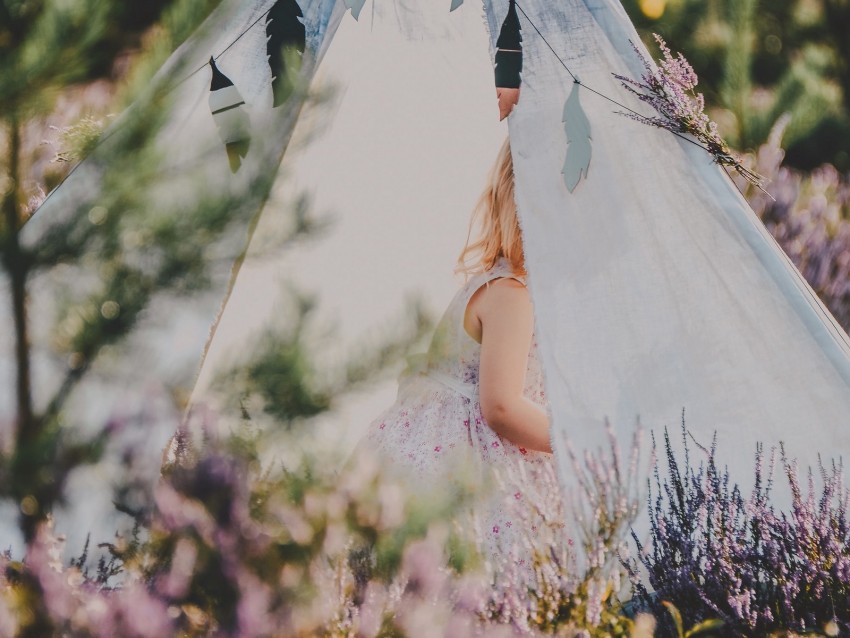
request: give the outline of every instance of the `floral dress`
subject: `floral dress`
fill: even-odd
[[[486,498],[476,499],[475,512],[479,541],[486,558],[513,555],[532,529],[520,530],[523,525],[535,525],[517,516],[523,504],[541,484],[536,478],[543,473],[554,476],[552,455],[520,447],[493,431],[483,417],[479,397],[479,373],[480,345],[464,330],[464,316],[469,300],[479,288],[498,278],[513,278],[525,284],[523,279],[513,274],[506,260],[502,259],[489,271],[470,277],[454,297],[437,326],[427,354],[414,356],[401,378],[396,402],[370,425],[361,444],[416,485],[426,489],[453,475],[461,467],[478,475],[484,488],[494,485],[493,476],[487,470],[496,470],[498,488],[491,490]],[[524,395],[548,411],[536,339],[532,339],[527,365]],[[527,558],[520,556],[517,560],[523,564]]]

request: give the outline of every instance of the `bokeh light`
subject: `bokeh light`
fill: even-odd
[[[639,6],[644,15],[652,19],[657,19],[661,17],[665,10],[667,2],[666,0],[639,0]]]

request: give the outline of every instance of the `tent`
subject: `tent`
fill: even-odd
[[[499,143],[509,134],[514,158],[517,204],[525,242],[529,280],[552,415],[553,442],[565,486],[572,477],[564,445],[596,446],[606,417],[624,437],[639,418],[645,428],[677,427],[684,408],[688,429],[704,444],[717,434],[719,457],[742,482],[751,476],[756,443],[779,444],[804,465],[850,452],[850,341],[750,209],[728,175],[703,150],[681,138],[625,118],[605,96],[646,115],[649,108],[622,88],[613,73],[639,78],[644,66],[632,46],[649,57],[618,0],[516,1],[522,48],[521,92],[513,112],[501,123],[492,80],[500,31],[512,2],[492,0],[447,3],[416,0],[300,0],[305,39],[301,76],[315,84],[335,80],[346,86],[316,140],[314,109],[301,103],[277,109],[266,52],[266,22],[275,0],[223,3],[199,37],[174,54],[185,68],[201,67],[212,52],[221,75],[210,98],[211,69],[191,76],[177,87],[166,148],[182,160],[216,147],[221,151],[206,169],[220,180],[241,180],[285,161],[279,191],[282,200],[301,190],[313,193],[316,205],[333,211],[336,222],[323,240],[269,257],[260,244],[277,222],[274,196],[250,229],[246,256],[235,270],[217,272],[209,292],[189,305],[161,300],[116,363],[121,375],[104,375],[75,389],[79,420],[91,419],[94,392],[101,420],[120,406],[156,404],[149,398],[174,383],[193,389],[191,405],[204,405],[213,378],[245,338],[268,318],[287,310],[274,304],[275,280],[281,276],[317,293],[321,318],[337,331],[329,359],[392,319],[407,291],[419,289],[437,312],[453,292],[452,266],[465,237],[468,216]],[[572,186],[562,172],[570,145],[564,122],[565,103],[576,88],[573,75],[582,81],[580,100],[589,123],[590,164]],[[324,427],[353,443],[361,426],[393,397],[393,382],[386,382],[370,396],[355,397],[327,419]],[[82,170],[28,223],[23,237],[32,244],[47,236],[60,215],[62,197],[79,197],[87,179],[98,178]],[[153,459],[166,442],[174,415],[150,410],[145,425]],[[248,110],[248,119],[213,117],[209,107]],[[238,233],[230,257],[237,259],[247,235]],[[45,362],[39,374],[51,378]]]

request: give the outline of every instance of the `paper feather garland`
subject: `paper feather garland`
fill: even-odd
[[[515,0],[510,0],[507,15],[502,25],[496,45],[495,64],[495,81],[500,114],[500,121],[504,119],[518,102],[520,91],[522,64],[522,56],[521,31],[516,8]]]
[[[221,139],[225,145],[231,170],[234,174],[240,167],[242,159],[246,156],[250,145],[250,122],[244,100],[233,82],[219,70],[211,56],[209,62],[212,72],[209,100],[210,109]]]
[[[576,80],[569,96],[565,103],[562,120],[565,125],[568,147],[564,165],[562,171],[565,183],[569,191],[573,192],[581,178],[582,174],[587,178],[590,160],[592,156],[590,123],[580,103],[579,94],[580,82]]]
[[[278,0],[269,11],[266,17],[267,52],[272,78],[273,106],[277,107],[284,103],[292,92],[295,77],[300,67],[300,57],[305,50],[306,36],[302,10],[296,0]],[[297,52],[297,56],[290,54]]]
[[[355,20],[359,20],[359,15],[364,5],[366,0],[344,0],[345,7],[351,9],[351,13]]]

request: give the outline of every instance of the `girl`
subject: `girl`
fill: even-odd
[[[407,478],[419,489],[432,488],[439,479],[452,478],[459,469],[496,470],[502,478],[524,476],[526,485],[507,484],[490,499],[475,499],[485,550],[500,554],[516,544],[517,527],[521,525],[504,499],[520,501],[533,489],[534,478],[552,459],[542,373],[533,336],[533,309],[525,281],[524,255],[514,199],[513,165],[508,139],[501,148],[486,187],[474,211],[469,233],[477,221],[481,236],[471,244],[469,239],[459,258],[457,270],[468,277],[439,322],[427,353],[413,360],[401,380],[396,403],[371,424],[361,445],[380,455],[395,470]]]

